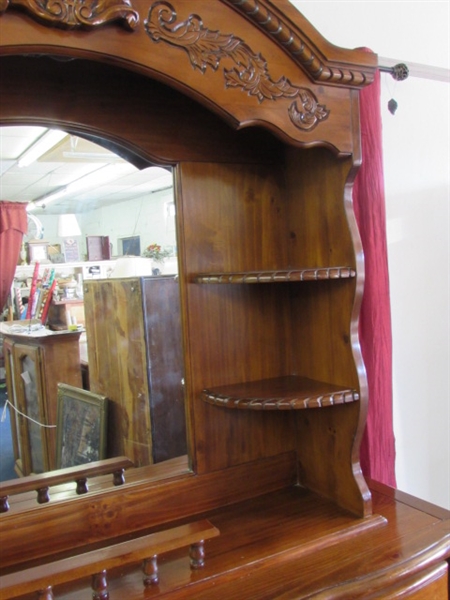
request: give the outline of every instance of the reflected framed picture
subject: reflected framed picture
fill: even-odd
[[[108,403],[107,397],[79,388],[62,383],[58,383],[57,404],[56,469],[66,468],[101,460],[106,458],[107,409]]]
[[[132,236],[130,237],[122,238],[119,240],[121,244],[122,248],[122,255],[127,256],[140,256],[141,252],[140,241],[140,236]]]
[[[28,264],[32,264],[36,262],[48,262],[48,250],[49,242],[40,240],[38,241],[31,241],[27,243],[27,258]]]

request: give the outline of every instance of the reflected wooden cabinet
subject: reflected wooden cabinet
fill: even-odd
[[[56,427],[57,397],[57,383],[62,382],[81,388],[81,371],[79,355],[79,332],[73,332],[33,337],[18,335],[5,335],[4,348],[7,389],[9,401],[16,410],[11,410],[11,423],[15,468],[19,476],[42,473],[54,469],[56,465]]]
[[[186,453],[186,432],[184,402],[179,289],[177,281],[172,277],[163,276],[86,281],[84,285],[84,298],[90,386],[91,391],[107,396],[110,401],[108,409],[108,457],[126,455],[138,466],[160,462]]]

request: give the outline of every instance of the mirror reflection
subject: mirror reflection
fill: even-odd
[[[186,447],[179,289],[173,177],[171,168],[145,164],[139,159],[136,166],[108,148],[78,136],[42,127],[1,127],[1,199],[28,204],[28,230],[23,243],[9,300],[1,315],[3,362],[0,373],[0,400],[6,408],[1,428],[0,479],[5,480],[54,469],[58,461],[57,453],[64,450],[58,441],[58,384],[70,385],[88,395],[107,397],[107,431],[106,458],[125,455],[137,466],[148,465],[186,454]],[[97,431],[80,402],[79,413],[64,422],[65,434],[80,444],[80,453],[74,452],[74,465],[87,461],[90,439],[87,433]]]

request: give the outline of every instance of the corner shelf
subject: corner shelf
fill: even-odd
[[[326,383],[299,376],[286,376],[244,383],[235,384],[203,390],[201,394],[202,400],[208,403],[232,409],[259,410],[298,410],[310,408],[321,408],[353,402],[359,400],[359,395],[356,390]]]
[[[299,269],[259,271],[219,273],[206,273],[197,275],[194,279],[195,283],[208,284],[228,284],[288,282],[315,281],[322,280],[347,279],[354,278],[356,274],[355,270],[349,267],[337,266],[335,267],[326,267]]]

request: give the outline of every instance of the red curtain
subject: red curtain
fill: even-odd
[[[27,230],[27,220],[26,203],[17,203],[5,201],[0,201],[0,312],[5,307],[10,291],[17,263],[19,258],[23,235]]]
[[[392,342],[389,283],[386,230],[386,223],[382,145],[382,128],[380,104],[380,76],[378,71],[374,83],[361,91],[360,102],[362,164],[356,178],[353,190],[354,209],[360,232],[365,260],[365,284],[360,316],[360,342],[367,373],[369,394],[369,407],[366,429],[363,437],[360,454],[362,471],[367,477],[394,487],[396,483],[395,472],[395,443],[393,429],[392,384]]]

